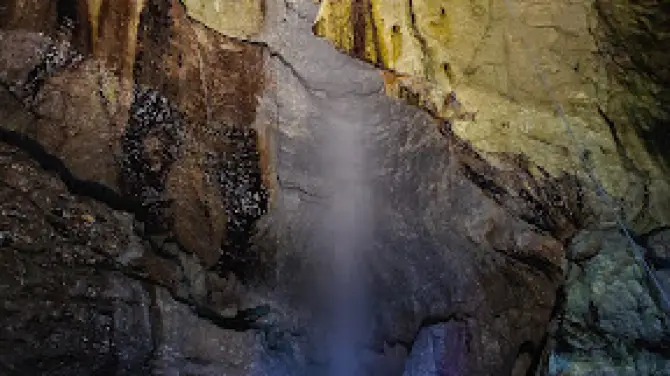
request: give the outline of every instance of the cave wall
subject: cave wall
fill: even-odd
[[[14,160],[38,161],[29,180],[35,184],[45,174],[62,186],[51,190],[72,192],[74,201],[103,207],[65,216],[59,203],[55,225],[80,231],[61,236],[100,258],[91,264],[44,263],[20,242],[1,242],[2,256],[13,272],[22,269],[20,261],[45,270],[41,274],[77,272],[63,284],[88,283],[89,274],[103,270],[112,283],[137,287],[132,299],[111,309],[119,322],[130,320],[155,343],[127,343],[128,330],[120,323],[114,349],[91,353],[66,373],[86,373],[100,357],[117,369],[190,370],[198,374],[243,373],[255,367],[313,371],[319,369],[322,343],[312,337],[303,295],[313,296],[311,257],[320,254],[316,228],[323,225],[323,203],[334,187],[328,187],[321,158],[333,128],[357,121],[364,130],[360,141],[370,159],[370,183],[377,194],[371,199],[376,215],[369,264],[375,322],[367,349],[375,368],[407,360],[394,354],[421,351],[425,330],[443,330],[456,336],[447,344],[453,353],[432,355],[440,365],[456,361],[452,374],[529,374],[546,358],[547,329],[555,316],[567,265],[566,244],[579,230],[598,223],[599,207],[576,159],[573,143],[564,136],[540,84],[528,77],[533,68],[517,50],[521,35],[531,44],[552,43],[540,57],[574,125],[577,138],[587,142],[592,164],[609,192],[621,198],[636,230],[644,231],[667,223],[667,198],[661,164],[626,127],[611,129],[596,109],[601,100],[600,61],[592,54],[599,43],[586,33],[591,4],[524,4],[521,9],[522,33],[499,3],[322,1],[320,9],[311,1],[257,2],[208,2],[165,0],[32,2],[15,0],[0,8],[3,29],[0,33],[1,134],[10,167]],[[52,283],[46,277],[2,294],[14,302],[11,339],[19,342],[34,309],[21,301],[29,289]],[[88,243],[88,232],[105,230],[132,243]],[[39,365],[47,372],[62,368],[63,357],[38,347],[38,357],[57,360]],[[12,238],[23,239],[14,211],[1,212]],[[41,330],[79,334],[72,328],[45,319],[34,322]],[[109,320],[104,300],[91,302],[92,320]],[[3,366],[17,359],[26,367],[33,365],[9,344]],[[79,302],[78,290],[57,290],[61,303]],[[49,305],[49,295],[35,294],[37,303]],[[134,349],[143,359],[127,359],[123,354]],[[25,203],[26,217],[42,218]],[[49,250],[48,236],[34,241]],[[75,339],[68,343],[73,354],[81,344]],[[96,336],[101,327],[93,322],[89,332]],[[132,224],[116,225],[116,214]],[[198,329],[185,334],[184,322]],[[348,55],[374,63],[381,71]],[[3,194],[13,195],[14,187],[4,187]],[[17,177],[2,170],[7,182]],[[34,368],[16,368],[17,374]]]
[[[314,29],[316,33],[326,38],[342,51],[390,70],[384,74],[389,95],[402,97],[449,121],[456,134],[468,140],[491,161],[497,160],[500,153],[521,153],[554,176],[565,172],[589,180],[583,172],[590,169],[609,194],[619,201],[628,222],[641,233],[668,224],[669,200],[668,164],[661,151],[666,127],[659,125],[667,120],[667,86],[662,84],[666,69],[654,65],[663,65],[662,46],[666,42],[663,2],[637,2],[625,5],[612,1],[531,2],[485,1],[371,1],[323,1]],[[652,49],[648,48],[652,40],[658,44]]]

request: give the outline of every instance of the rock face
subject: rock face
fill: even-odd
[[[644,233],[670,222],[668,160],[658,146],[658,140],[667,138],[668,107],[663,97],[668,95],[667,69],[655,65],[665,60],[658,51],[668,44],[665,5],[657,2],[622,3],[616,0],[553,2],[476,1],[464,3],[446,0],[424,1],[327,1],[323,1],[314,32],[328,39],[343,52],[388,69],[385,78],[388,93],[425,108],[439,117],[448,119],[455,133],[472,144],[485,158],[495,164],[501,154],[520,153],[554,176],[566,173],[583,177],[585,171],[591,170],[607,192],[619,200],[632,227]]]
[[[0,308],[2,318],[0,368],[4,375],[47,375],[136,374],[140,373],[169,374],[173,372],[197,374],[244,374],[245,351],[250,356],[254,337],[251,332],[237,333],[203,319],[193,306],[175,301],[188,301],[188,297],[175,291],[172,281],[183,284],[180,291],[190,291],[187,272],[192,263],[185,254],[174,254],[175,259],[165,259],[152,254],[151,248],[138,232],[138,224],[134,223],[132,214],[116,211],[96,200],[71,193],[58,176],[44,171],[31,155],[3,143],[0,148],[1,206],[0,259],[4,268],[1,278],[3,304]],[[205,283],[209,284],[221,278],[204,274]],[[225,284],[218,283],[217,294],[225,294]],[[218,341],[225,341],[232,346],[223,348]]]
[[[445,120],[445,128],[471,143],[482,159],[495,166],[519,153],[530,163],[526,182],[567,173],[582,184],[580,202],[598,215],[591,217],[578,214],[583,228],[594,228],[622,224],[632,233],[653,233],[668,226],[669,201],[668,158],[658,145],[666,143],[670,110],[664,98],[670,93],[662,49],[669,44],[666,5],[658,2],[623,2],[612,0],[520,3],[516,2],[390,1],[323,1],[314,30],[343,52],[385,69],[384,76],[386,92]],[[638,293],[649,297],[646,308],[665,321],[662,293],[645,274],[604,274],[598,266],[584,267],[582,259],[569,259],[571,274],[580,269],[580,282],[567,279],[565,317],[558,322],[558,336],[551,369],[554,374],[588,374],[600,372],[619,374],[664,374],[666,356],[657,338],[667,336],[667,327],[650,325],[636,315],[641,307],[630,301],[615,306],[600,299],[617,299],[622,292],[610,292],[608,298],[587,296],[589,287],[604,282],[636,286]],[[620,237],[618,245],[603,245],[609,266],[635,265],[628,239]],[[581,308],[588,306],[609,317],[637,316],[632,320],[621,319],[615,328],[603,329],[591,321],[588,313],[574,313],[576,303]],[[661,290],[668,294],[662,263],[650,255],[651,272],[659,275]],[[646,246],[652,254],[660,247],[657,239]],[[637,350],[641,343],[653,343],[652,349]],[[647,334],[638,334],[643,326]],[[595,253],[579,257],[591,258]],[[591,247],[591,253],[601,248]]]
[[[1,212],[0,256],[9,272],[4,275],[1,367],[6,374],[78,374],[316,375],[325,373],[330,358],[319,336],[319,286],[314,282],[323,270],[323,247],[330,225],[324,214],[330,198],[342,187],[330,184],[328,151],[339,148],[338,129],[356,123],[359,148],[373,215],[362,257],[371,321],[360,355],[367,374],[527,375],[546,362],[547,329],[557,308],[557,294],[566,274],[566,245],[577,232],[598,221],[600,212],[583,177],[564,167],[552,168],[526,149],[516,154],[485,148],[462,133],[462,123],[479,121],[470,106],[447,108],[449,117],[435,111],[430,98],[453,79],[445,75],[423,94],[397,74],[385,73],[340,52],[311,31],[332,36],[335,23],[354,18],[353,26],[336,41],[356,55],[402,72],[417,55],[407,38],[390,38],[406,52],[383,52],[384,43],[368,43],[357,28],[375,25],[376,8],[390,21],[395,8],[375,2],[323,2],[319,17],[312,1],[256,2],[226,2],[172,1],[60,1],[53,4],[17,1],[0,8],[0,74],[1,193],[9,197]],[[444,30],[422,30],[413,12],[395,32],[412,34],[428,52]],[[424,110],[384,94],[397,88]],[[665,213],[643,209],[653,226],[663,222]],[[410,75],[439,74],[428,63]],[[657,164],[649,164],[648,179],[658,178]],[[649,188],[656,209],[661,191]]]
[[[3,34],[3,44],[18,47],[18,51],[6,49],[3,58],[8,67],[3,78],[9,92],[4,93],[8,106],[29,106],[32,114],[6,124],[12,131],[31,136],[48,153],[61,159],[74,180],[96,183],[115,194],[130,197],[147,218],[147,230],[165,236],[166,231],[172,231],[178,243],[198,256],[209,267],[217,263],[221,256],[219,244],[244,242],[244,235],[250,225],[264,210],[265,191],[260,184],[260,172],[253,131],[249,126],[254,119],[256,96],[262,85],[262,52],[259,48],[236,43],[189,20],[180,6],[148,2],[142,12],[142,32],[132,31],[140,46],[132,50],[136,53],[115,66],[116,60],[86,60],[67,42],[50,41],[35,35],[12,31]],[[94,48],[115,48],[101,36]],[[125,23],[125,17],[118,15],[105,20]],[[129,11],[120,6],[109,10],[113,13]],[[92,56],[103,56],[124,51],[112,50]],[[129,60],[132,69],[130,78],[124,66]],[[58,119],[60,130],[53,131],[53,120]],[[248,155],[242,160],[237,156],[246,151]],[[65,87],[69,81],[77,91]],[[98,28],[116,26],[99,24]],[[6,106],[9,114],[16,110]],[[77,24],[89,21],[78,19]]]
[[[670,370],[670,361],[668,357],[668,318],[657,304],[659,297],[647,289],[648,275],[633,259],[627,239],[614,228],[580,233],[573,239],[570,252],[573,263],[569,269],[565,290],[566,302],[559,316],[560,324],[557,328],[555,351],[550,358],[549,375],[580,375],[597,374],[640,375],[667,374]],[[667,291],[668,285],[667,265],[662,265],[663,256],[652,262],[656,270],[654,275]],[[650,235],[647,245],[654,244],[664,233]]]

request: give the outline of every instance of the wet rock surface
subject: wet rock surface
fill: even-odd
[[[562,209],[543,183],[520,195],[516,177],[523,170],[513,164],[493,167],[483,161],[463,142],[451,134],[441,134],[435,121],[429,115],[384,96],[379,74],[373,69],[337,53],[325,42],[308,37],[309,23],[300,20],[301,10],[285,14],[288,26],[266,37],[268,45],[282,55],[271,69],[276,81],[277,94],[270,94],[259,110],[259,122],[269,122],[271,139],[277,154],[274,170],[278,178],[277,199],[266,220],[279,234],[279,252],[297,252],[289,247],[291,236],[276,229],[294,229],[307,239],[298,243],[305,254],[311,254],[309,238],[319,220],[320,197],[328,197],[331,187],[321,185],[318,177],[323,174],[313,156],[325,140],[325,129],[356,121],[365,124],[362,137],[369,158],[374,210],[372,251],[368,253],[373,293],[371,305],[376,317],[371,348],[385,352],[384,343],[411,345],[423,324],[455,320],[466,322],[464,331],[473,338],[468,348],[458,350],[467,353],[464,368],[476,375],[510,371],[516,367],[521,375],[534,362],[516,358],[527,351],[533,357],[541,351],[543,334],[553,307],[555,290],[561,274],[563,251],[559,238],[570,234],[569,220],[546,224],[546,230],[519,217],[537,215],[541,206],[551,207],[542,218],[570,218],[570,190],[564,191],[566,207]],[[340,72],[341,81],[328,82],[333,72]],[[321,69],[314,69],[307,58],[307,50],[311,58]],[[286,281],[292,274],[280,270],[279,275]],[[300,78],[294,77],[291,67],[300,72]],[[271,121],[277,112],[280,121]]]
[[[565,291],[566,300],[558,317],[557,329],[554,335],[554,349],[550,358],[549,375],[580,375],[603,374],[630,375],[661,375],[670,372],[669,351],[670,330],[661,297],[653,282],[634,258],[629,240],[615,228],[581,232],[572,241],[570,249],[574,263],[569,268]],[[668,287],[667,269],[657,264],[652,271],[666,292]],[[654,235],[648,245],[654,245]]]
[[[355,123],[363,130],[358,134],[374,216],[363,252],[366,287],[370,289],[368,339],[360,346],[361,362],[369,375],[526,374],[535,370],[541,359],[566,262],[565,242],[597,218],[582,182],[569,174],[551,175],[522,155],[503,155],[493,164],[431,114],[386,96],[379,71],[343,54],[311,33],[317,7],[310,1],[267,2],[262,8],[263,28],[226,36],[196,20],[198,9],[185,9],[181,2],[148,0],[135,7],[103,1],[99,15],[88,8],[72,13],[68,34],[48,20],[54,10],[41,9],[22,22],[21,13],[36,10],[17,1],[0,15],[12,21],[0,33],[0,124],[3,194],[1,256],[8,272],[3,277],[2,367],[10,374],[68,374],[325,375],[330,356],[323,342],[318,312],[324,298],[314,280],[323,269],[323,244],[328,228],[323,206],[340,186],[329,186],[326,150],[337,146],[333,130]],[[594,251],[573,251],[575,260],[591,260]]]

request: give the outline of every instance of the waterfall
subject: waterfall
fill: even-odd
[[[325,133],[326,144],[323,150],[323,175],[331,193],[324,219],[324,230],[326,246],[324,255],[331,265],[325,278],[330,278],[325,299],[330,299],[333,306],[332,316],[328,322],[327,333],[330,358],[328,376],[354,376],[363,374],[361,358],[362,349],[360,345],[365,339],[365,333],[369,332],[369,326],[365,324],[369,310],[366,306],[368,302],[364,277],[365,250],[370,241],[372,226],[371,193],[370,184],[367,180],[367,159],[363,140],[366,115],[362,109],[351,108],[333,101],[328,101],[327,127]]]

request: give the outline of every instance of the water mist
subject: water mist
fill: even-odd
[[[326,132],[327,145],[323,148],[323,175],[331,193],[324,217],[323,227],[325,248],[323,255],[329,262],[328,273],[325,274],[327,289],[325,299],[329,299],[333,309],[327,324],[327,331],[329,358],[328,376],[352,376],[363,375],[361,354],[362,350],[361,343],[365,341],[365,334],[370,331],[365,319],[369,314],[364,275],[365,256],[364,251],[367,247],[371,238],[372,218],[370,185],[367,179],[366,156],[362,126],[365,114],[339,105],[332,100],[329,104],[332,113],[328,118],[329,126]]]

